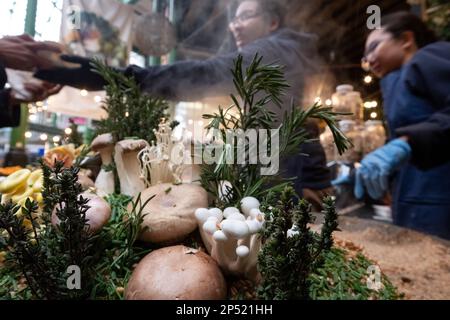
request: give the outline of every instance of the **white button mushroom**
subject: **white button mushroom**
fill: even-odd
[[[260,203],[256,198],[252,197],[246,197],[241,200],[241,209],[244,214],[248,216],[249,214],[250,216],[250,210],[254,208],[259,208],[260,204]]]
[[[232,238],[241,239],[248,235],[249,233],[249,229],[245,221],[235,220],[225,219],[227,220],[223,220],[220,226],[222,230],[226,235],[227,236]]]
[[[229,215],[233,213],[240,213],[239,209],[235,207],[227,207],[229,208],[225,208],[223,212],[223,216],[226,218],[228,218]]]
[[[246,223],[249,229],[250,234],[254,234],[260,231],[264,223],[259,221],[255,219],[253,220],[246,220]]]
[[[257,218],[257,217],[262,215],[263,217],[264,215],[260,210],[259,208],[254,208],[250,210],[249,216],[253,218]]]
[[[205,208],[197,208],[195,212],[195,216],[198,221],[202,223],[204,223],[210,215],[209,210]]]
[[[244,215],[240,213],[234,213],[230,214],[227,218],[229,220],[234,220],[245,221],[246,219]]]
[[[212,235],[216,231],[219,229],[218,226],[218,219],[215,217],[209,217],[205,223],[203,225],[203,230]]]
[[[240,257],[244,257],[248,256],[249,252],[249,248],[247,246],[241,245],[236,248],[236,255]]]
[[[217,217],[217,218],[220,222],[223,218],[222,211],[218,208],[212,208],[208,210],[209,212],[209,216],[213,216]]]
[[[221,230],[218,230],[214,232],[213,237],[215,241],[224,242],[228,240],[228,238],[225,233]]]

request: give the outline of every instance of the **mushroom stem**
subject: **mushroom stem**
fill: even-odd
[[[140,192],[145,189],[145,184],[141,177],[138,156],[139,151],[148,146],[148,143],[144,140],[133,140],[129,139],[120,141],[116,144],[115,149],[114,158],[120,183],[121,193],[130,196],[135,196]]]
[[[199,229],[200,235],[208,253],[211,253],[212,250],[212,246],[214,241],[211,235],[205,232],[200,223],[199,225]]]
[[[93,151],[98,151],[100,155],[102,162],[102,166],[100,171],[95,181],[95,187],[97,188],[99,196],[103,196],[114,192],[115,182],[114,178],[114,174],[112,170],[105,170],[105,168],[111,165],[113,161],[113,156],[112,154],[114,149],[113,138],[111,134],[107,133],[98,136],[93,140],[91,146]]]
[[[211,255],[217,262],[225,272],[230,273],[239,273],[239,270],[234,269],[230,263],[230,261],[235,261],[237,257],[235,250],[237,246],[237,240],[230,238],[226,241],[214,241],[212,246]]]

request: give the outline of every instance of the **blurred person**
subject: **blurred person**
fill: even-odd
[[[311,34],[294,31],[284,27],[284,12],[277,0],[246,0],[239,2],[234,18],[229,22],[229,29],[235,40],[237,51],[218,55],[206,60],[179,61],[171,64],[142,68],[132,65],[124,70],[125,74],[134,76],[144,92],[167,99],[183,101],[195,101],[210,96],[228,95],[235,91],[230,71],[238,54],[242,54],[244,66],[248,66],[257,52],[262,58],[264,64],[275,63],[281,65],[290,86],[284,95],[281,109],[273,103],[268,105],[268,109],[276,114],[276,120],[272,127],[277,127],[282,123],[285,112],[290,109],[292,98],[295,105],[301,104],[305,82],[308,76],[316,72],[315,63],[318,57],[316,45],[317,37]],[[280,169],[285,171],[285,177],[299,176],[296,182],[296,190],[301,195],[303,189],[308,188],[308,195],[312,193],[316,196],[310,198],[314,205],[321,206],[317,199],[331,192],[330,173],[326,166],[325,154],[319,142],[315,141],[304,145],[301,152],[309,155],[308,157],[298,154],[280,161]],[[37,71],[36,77],[53,82],[90,90],[101,90],[106,83],[101,76],[91,71],[90,60],[82,57],[64,55],[60,57],[66,62],[79,63],[80,67],[75,69],[59,68]],[[319,138],[313,134],[319,130],[312,130],[310,138]]]
[[[386,116],[389,130],[390,142],[365,157],[356,173],[354,193],[360,199],[366,191],[373,199],[381,198],[390,187],[392,191],[392,205],[393,219],[395,224],[450,239],[450,42],[438,41],[434,35],[418,17],[409,12],[400,12],[383,17],[381,23],[381,29],[372,31],[366,40],[365,57],[372,72],[381,79],[381,86],[384,102],[384,112]]]
[[[23,35],[19,36],[8,36],[0,39],[0,127],[14,127],[19,125],[20,121],[20,103],[25,103],[44,100],[49,96],[58,92],[62,86],[44,82],[29,81],[24,83],[24,88],[29,97],[25,98],[24,92],[19,92],[19,96],[9,85],[5,68],[8,68],[25,71],[32,71],[39,68],[48,68],[54,65],[52,61],[37,54],[38,51],[42,50],[54,52],[61,52],[60,48],[55,44],[50,42],[37,42],[28,35]]]

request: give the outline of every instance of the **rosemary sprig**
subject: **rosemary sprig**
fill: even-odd
[[[145,140],[149,142],[155,140],[153,129],[157,128],[161,118],[167,117],[166,112],[168,106],[167,102],[161,99],[142,94],[139,86],[132,77],[128,77],[119,71],[109,67],[99,60],[94,60],[93,65],[97,73],[101,75],[107,83],[105,87],[106,93],[106,97],[103,103],[102,107],[106,112],[108,116],[97,123],[97,133],[112,133],[115,141],[119,141],[127,137],[137,137]]]
[[[262,57],[256,55],[250,65],[244,71],[242,55],[237,57],[232,72],[234,85],[238,96],[231,94],[233,104],[225,109],[219,105],[217,113],[203,115],[203,119],[210,120],[205,129],[213,129],[220,134],[219,140],[226,141],[228,132],[237,132],[252,129],[266,130],[267,134],[266,142],[270,151],[272,138],[270,134],[275,117],[274,113],[268,110],[266,106],[270,101],[281,108],[281,97],[288,86],[280,66],[274,64],[262,65]],[[218,207],[235,206],[244,196],[264,197],[269,191],[280,190],[286,186],[286,181],[281,181],[277,175],[268,175],[264,176],[260,175],[262,164],[249,163],[237,165],[238,143],[234,143],[232,148],[226,147],[218,151],[220,161],[215,165],[202,165],[201,182],[203,187],[212,195]],[[339,129],[336,124],[338,113],[333,112],[330,107],[324,107],[317,104],[304,111],[291,105],[291,110],[285,113],[284,119],[279,131],[279,159],[292,152],[298,152],[300,145],[309,141],[307,133],[304,127],[307,119],[312,118],[324,120],[330,128],[335,139],[339,152],[344,152],[351,144]],[[245,152],[254,151],[257,146],[245,144]],[[225,180],[229,185],[228,192],[221,192]],[[232,163],[223,160],[234,156]]]

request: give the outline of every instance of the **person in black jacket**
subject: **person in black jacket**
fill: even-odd
[[[355,195],[361,198],[366,191],[374,199],[381,198],[389,186],[389,180],[393,178],[392,197],[393,218],[396,224],[450,239],[450,42],[436,41],[433,34],[417,16],[406,12],[402,12],[383,17],[380,30],[372,31],[366,42],[366,58],[374,74],[381,78],[381,86],[384,102],[384,109],[389,129],[390,142],[365,157],[356,172]]]
[[[284,114],[291,106],[291,100],[297,105],[302,104],[302,95],[307,77],[316,72],[315,65],[318,58],[316,46],[317,37],[312,34],[297,32],[284,27],[282,8],[276,0],[246,0],[239,3],[235,16],[228,26],[234,37],[238,50],[231,53],[218,55],[204,61],[181,61],[170,64],[145,68],[130,66],[123,71],[127,74],[134,77],[146,93],[168,99],[186,101],[194,101],[210,96],[224,96],[234,92],[231,70],[238,53],[242,55],[244,66],[248,66],[257,52],[263,59],[263,64],[276,63],[284,67],[285,77],[290,86],[284,96],[281,110],[273,103],[267,107],[276,114],[276,121],[273,125],[274,129],[282,122]],[[300,195],[305,187],[317,190],[330,190],[330,174],[326,166],[325,155],[320,143],[316,141],[304,146],[303,152],[309,154],[308,159],[299,154],[280,163],[280,169],[287,171],[286,176],[298,176],[297,191]],[[91,72],[90,59],[73,56],[61,56],[64,61],[80,63],[80,68],[73,69],[61,68],[38,71],[35,76],[45,80],[90,90],[100,90],[106,83],[98,74]],[[314,173],[307,182],[305,172]]]
[[[7,76],[5,68],[30,71],[36,68],[47,68],[53,65],[51,61],[36,54],[37,50],[47,50],[56,52],[60,52],[59,47],[52,43],[46,42],[37,42],[27,35],[20,35],[22,36],[6,37],[0,39],[0,127],[14,127],[19,125],[20,119],[20,103],[25,102],[30,102],[43,100],[49,96],[56,93],[60,90],[61,86],[48,83],[48,82],[31,82],[24,83],[24,88],[30,96],[27,98],[17,98],[16,93],[7,82]]]

